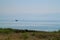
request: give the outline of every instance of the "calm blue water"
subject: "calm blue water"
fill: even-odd
[[[0,28],[9,28],[22,29],[26,29],[33,30],[37,30],[42,31],[40,30],[45,31],[52,31],[59,30],[60,28],[60,21],[53,21],[55,20],[51,21],[40,21],[36,20],[38,21],[34,20],[36,21],[32,20],[25,20],[21,21],[20,19],[17,23],[15,20],[0,20]]]

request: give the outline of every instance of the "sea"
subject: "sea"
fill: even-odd
[[[19,29],[26,30],[24,29],[31,30],[44,31],[55,31],[60,30],[60,21],[58,20],[16,20],[18,21],[14,20],[0,20],[0,28],[8,28]]]

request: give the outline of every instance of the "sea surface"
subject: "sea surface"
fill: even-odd
[[[11,20],[0,20],[0,28],[10,28],[19,29],[23,29],[24,30],[25,29],[32,30],[45,31],[56,31],[60,29],[60,21],[58,20],[17,20],[19,21]]]

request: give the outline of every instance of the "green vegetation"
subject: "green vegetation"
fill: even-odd
[[[37,32],[33,30],[26,30],[28,29],[24,30],[15,29],[7,28],[0,28],[0,33],[16,33],[23,32],[21,33],[28,32]]]
[[[0,40],[60,40],[60,30],[51,32],[39,31],[29,30],[25,29],[27,30],[21,30],[8,28],[0,28]]]

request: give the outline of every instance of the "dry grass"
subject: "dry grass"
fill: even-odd
[[[7,32],[7,33],[5,31],[2,33],[0,32],[0,40],[60,40],[60,32],[42,32],[40,31],[40,32],[39,31],[28,31],[28,30],[26,30],[22,32],[22,31],[19,30],[18,32],[16,30],[15,31],[12,31],[12,32],[10,31],[9,33]],[[5,32],[5,33],[4,32]],[[11,33],[10,33],[11,32]]]

